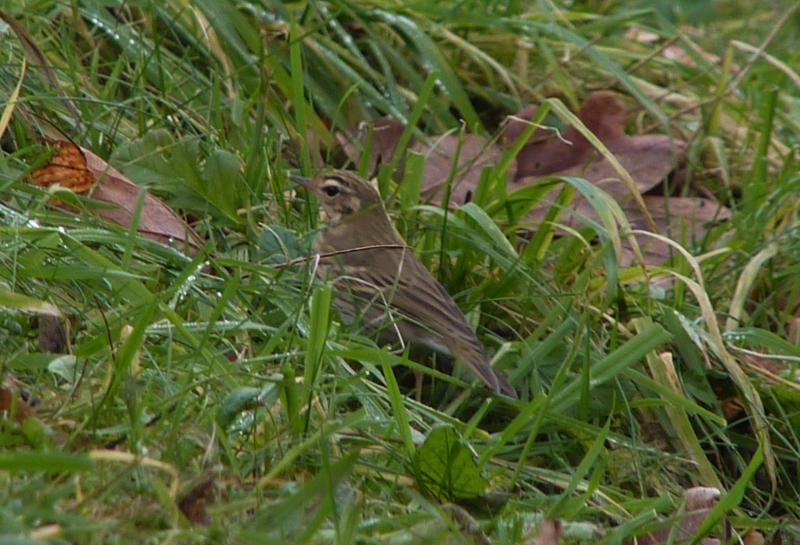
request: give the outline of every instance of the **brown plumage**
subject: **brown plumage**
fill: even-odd
[[[292,176],[293,181],[313,191],[319,199],[329,223],[317,241],[316,250],[322,257],[318,274],[332,279],[336,296],[335,303],[345,321],[351,321],[360,315],[364,324],[373,329],[383,328],[395,338],[400,337],[405,343],[418,344],[452,356],[466,366],[494,391],[516,398],[516,392],[506,379],[489,365],[483,347],[461,311],[449,295],[415,256],[392,226],[379,194],[368,182],[351,172],[336,171],[320,174],[312,180]]]

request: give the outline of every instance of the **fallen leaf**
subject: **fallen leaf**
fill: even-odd
[[[496,164],[502,156],[503,150],[483,136],[471,134],[456,135],[447,134],[431,138],[424,142],[411,139],[408,149],[426,156],[423,178],[422,193],[425,198],[440,204],[445,194],[446,184],[452,172],[453,176],[450,196],[450,205],[464,204],[469,201],[477,186],[484,167]],[[367,163],[370,172],[375,172],[380,164],[390,162],[394,159],[404,126],[394,118],[381,117],[368,124],[362,124],[349,134],[340,132],[336,136],[348,159],[357,165],[361,164],[363,154],[368,153]],[[510,180],[516,176],[516,166],[512,165],[509,170]]]
[[[411,149],[426,156],[423,178],[422,193],[424,197],[440,204],[445,195],[447,183],[452,173],[449,204],[457,206],[469,202],[480,180],[482,171],[486,167],[496,165],[502,157],[502,150],[483,136],[469,134],[459,135],[446,135],[433,139],[429,143],[417,142],[412,145]],[[516,169],[512,167],[508,175],[512,180],[516,173]]]
[[[491,545],[491,541],[481,528],[479,524],[466,509],[454,503],[444,503],[441,507],[445,512],[449,513],[452,519],[457,525],[462,535],[469,540],[474,545]]]
[[[742,541],[743,545],[764,545],[765,541],[763,534],[756,530],[750,530],[744,537]]]
[[[694,240],[699,240],[699,235],[706,233],[709,224],[729,220],[733,217],[731,211],[717,202],[710,199],[695,197],[668,197],[656,195],[645,195],[644,200],[661,231],[668,236],[677,240],[682,238],[681,234],[688,233],[694,236]],[[632,227],[637,228],[646,228],[646,223],[643,215],[630,212],[627,217]],[[676,218],[672,222],[671,218]]]
[[[174,246],[192,253],[200,247],[200,237],[162,201],[135,184],[97,155],[68,141],[46,140],[47,145],[57,150],[46,166],[34,170],[30,177],[37,185],[46,187],[57,184],[76,193],[89,194],[94,200],[113,205],[109,208],[99,208],[96,213],[106,221],[128,228],[133,224],[140,191],[145,193],[141,209],[137,218],[136,229],[143,235],[164,244]],[[57,202],[57,206],[75,213],[74,207]]]
[[[789,320],[788,328],[787,340],[793,344],[796,345],[800,344],[800,305],[797,305],[794,316]]]
[[[16,393],[4,388],[0,387],[0,414],[4,417],[13,410],[13,416],[19,424],[28,418],[36,414],[32,407]]]
[[[558,541],[563,533],[563,529],[561,521],[557,519],[545,518],[540,522],[537,535],[533,543],[535,545],[557,545]]]
[[[375,172],[380,164],[390,162],[394,159],[396,149],[404,129],[402,123],[392,117],[381,117],[376,119],[371,123],[362,123],[350,133],[337,132],[336,137],[349,160],[356,165],[360,166],[364,152],[368,154],[368,172]]]
[[[516,178],[539,177],[556,173],[574,172],[584,166],[588,157],[595,150],[590,142],[574,127],[569,126],[559,135],[549,131],[544,137],[542,129],[537,129],[517,156],[517,167]],[[585,101],[577,115],[586,127],[612,151],[612,144],[626,138],[624,131],[626,113],[624,107],[611,92],[602,91],[591,94]],[[528,106],[515,115],[510,117],[501,137],[501,141],[506,145],[515,142],[531,121],[536,110],[533,106]],[[618,149],[625,148],[619,144]]]
[[[692,56],[687,52],[687,48],[690,49],[698,56],[708,63],[717,65],[721,62],[719,56],[713,54],[702,50],[695,44],[688,39],[688,35],[679,43],[675,43],[675,38],[672,38],[661,46],[661,54],[668,60],[680,62],[687,66],[696,67],[697,64]],[[645,44],[654,44],[660,41],[660,36],[652,32],[639,29],[631,26],[626,33],[626,39]],[[738,73],[739,68],[733,65],[732,69],[734,73]]]
[[[22,423],[27,419],[35,415],[36,411],[27,401],[25,392],[21,390],[15,378],[10,373],[6,373],[3,379],[3,383],[0,387],[0,418],[6,418],[12,415],[18,423]]]
[[[626,136],[624,132],[626,113],[625,108],[612,92],[595,92],[588,97],[578,113],[582,122],[604,144],[633,179],[639,194],[645,193],[660,184],[683,159],[686,144],[663,135]],[[540,178],[546,176],[580,176],[593,183],[619,201],[633,197],[628,186],[611,163],[597,152],[592,144],[576,128],[569,126],[560,136],[537,129],[518,154],[515,166],[508,171],[508,190],[512,191],[535,183]],[[468,134],[463,136],[446,135],[434,140],[431,144],[415,143],[411,148],[428,156],[425,167],[424,184],[425,195],[439,202],[444,196],[444,183],[455,170],[450,198],[451,206],[466,203],[477,187],[483,167],[498,163],[504,150],[481,136]],[[535,112],[534,107],[529,106],[510,118],[501,136],[501,142],[507,146],[515,142],[527,127]],[[596,219],[596,214],[582,196],[577,196],[571,205],[578,213]],[[541,220],[552,203],[544,201],[531,212],[533,219]],[[629,208],[640,211],[635,203],[631,202]],[[579,222],[569,224],[572,228]]]
[[[45,353],[53,353],[60,354],[69,352],[69,343],[67,330],[68,324],[67,320],[57,316],[42,314],[37,317],[39,333],[38,338],[39,351]]]
[[[712,200],[698,197],[668,197],[657,195],[643,195],[644,202],[657,227],[656,233],[663,235],[690,249],[695,244],[699,244],[713,225],[730,220],[733,215],[729,209]],[[567,210],[559,219],[559,224],[572,229],[584,224],[587,219],[596,220],[598,215],[593,205],[581,194],[576,193]],[[676,253],[676,249],[667,243],[654,237],[637,234],[636,239],[646,265],[661,264]],[[631,228],[651,232],[649,224],[641,209],[633,200],[632,196],[626,195],[617,199]],[[534,226],[542,221],[557,197],[557,190],[540,201],[530,214]],[[623,241],[622,254],[616,257],[618,262],[623,267],[632,266],[637,260],[629,242]],[[611,191],[619,189],[615,184]]]
[[[646,215],[627,185],[609,161],[594,150],[593,146],[574,127],[568,127],[560,138],[552,137],[542,138],[539,129],[518,155],[518,178],[508,186],[510,191],[534,184],[543,176],[580,176],[591,182],[617,200],[633,228],[657,233],[688,246],[703,239],[711,225],[731,218],[731,211],[710,199],[691,197],[667,197],[662,194],[645,195],[649,191],[655,193],[672,171],[683,162],[686,145],[661,134],[628,136],[624,133],[625,109],[611,92],[599,92],[589,95],[577,116],[602,142],[631,176],[647,210]],[[575,228],[590,220],[598,220],[598,213],[587,199],[578,193],[574,197],[567,212],[558,221],[566,227]],[[646,265],[662,264],[675,250],[667,243],[645,235],[636,235]],[[535,111],[530,106],[508,123],[502,141],[510,143],[521,134],[527,119],[531,119]],[[541,222],[558,195],[554,191],[549,197],[541,200],[529,214],[534,224]],[[631,266],[635,261],[635,255],[629,243],[625,243],[618,261],[621,266]],[[655,232],[650,223],[650,218],[654,220]]]
[[[86,167],[86,158],[80,148],[74,143],[67,141],[59,141],[44,139],[45,144],[55,152],[45,166],[36,169],[31,172],[31,177],[34,183],[41,187],[49,187],[56,184],[77,193],[87,193],[95,182],[95,175]]]
[[[660,545],[668,543],[683,545],[690,543],[713,507],[719,502],[721,494],[718,489],[710,487],[694,487],[684,491],[683,508],[675,512],[676,518],[674,522],[655,531],[637,537],[635,542],[639,545]],[[704,538],[699,542],[703,545],[716,545],[722,542],[715,538]],[[623,542],[627,545],[633,543],[629,538]]]
[[[180,510],[193,526],[198,527],[207,527],[210,523],[210,517],[207,510],[207,504],[213,501],[217,492],[216,482],[212,477],[204,480],[190,489],[179,502],[178,506]]]
[[[698,197],[669,197],[654,195],[644,195],[643,199],[658,228],[658,233],[671,239],[690,249],[694,244],[699,244],[707,233],[710,227],[720,222],[730,221],[732,214],[729,209],[712,200]],[[644,257],[645,264],[661,264],[677,251],[666,242],[644,235],[637,235],[636,238]],[[649,230],[646,220],[638,206],[626,201],[622,207],[631,226],[636,229]],[[631,249],[627,245],[617,260],[623,266],[631,266],[635,259]]]
[[[667,135],[649,134],[631,136],[625,135],[626,109],[615,93],[601,90],[588,96],[577,114],[582,123],[599,139],[633,180],[633,187],[625,182],[611,161],[601,154],[578,129],[568,125],[560,135],[538,127],[524,145],[507,174],[509,192],[535,184],[544,176],[577,176],[588,180],[616,200],[634,228],[657,233],[687,245],[704,238],[710,225],[731,218],[730,211],[709,199],[686,197],[665,197],[659,188],[671,173],[684,162],[686,144]],[[470,201],[485,167],[498,164],[506,147],[516,142],[528,127],[536,112],[535,106],[529,106],[509,118],[502,132],[499,145],[482,136],[471,134],[450,134],[411,143],[409,149],[426,156],[421,195],[440,205],[446,195],[447,183],[451,181],[448,206],[458,206]],[[402,124],[389,118],[381,118],[372,123],[372,143],[359,145],[369,132],[362,127],[360,135],[351,139],[341,135],[337,136],[352,162],[359,162],[362,154],[368,149],[370,166],[374,169],[380,160],[392,160],[403,129]],[[599,218],[596,210],[582,194],[577,193],[559,222],[570,229]],[[665,242],[643,235],[637,237],[645,264],[660,264],[675,251]],[[533,226],[541,222],[559,194],[554,191],[533,208],[529,216]],[[627,243],[618,259],[620,265],[627,266],[635,263],[635,254]]]
[[[685,144],[663,135],[649,135],[627,136],[624,131],[626,113],[624,107],[612,92],[595,92],[587,98],[577,115],[583,123],[612,153],[634,180],[638,193],[645,193],[660,183],[683,159]],[[512,187],[521,186],[538,177],[578,175],[597,185],[616,198],[629,195],[629,189],[609,161],[597,153],[591,143],[574,127],[568,126],[560,137],[541,138],[537,130],[529,142],[522,149],[517,158],[516,180]],[[530,107],[524,110],[509,123],[504,131],[502,140],[508,144],[512,143],[524,129],[524,120],[532,117],[533,111]]]
[[[86,156],[88,168],[98,176],[99,183],[92,193],[94,199],[116,205],[115,208],[101,209],[97,212],[104,220],[129,228],[134,220],[134,214],[139,193],[146,190],[136,185],[98,156],[87,150],[83,150]],[[138,218],[137,229],[141,234],[159,242],[182,249],[185,247],[192,254],[201,245],[199,237],[190,226],[177,216],[173,210],[162,201],[149,193],[145,193],[141,212]]]

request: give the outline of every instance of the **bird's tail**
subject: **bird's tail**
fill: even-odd
[[[508,396],[514,399],[518,399],[518,395],[515,389],[504,376],[488,364],[482,350],[476,350],[474,346],[466,349],[462,346],[450,346],[450,350],[457,360],[461,362],[465,365],[475,374],[490,388],[495,392]]]

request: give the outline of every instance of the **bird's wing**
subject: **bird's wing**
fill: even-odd
[[[350,275],[351,279],[346,282],[354,300],[368,301],[390,315],[394,321],[401,321],[411,323],[423,338],[427,338],[432,345],[446,348],[455,358],[464,364],[494,391],[516,398],[516,391],[503,376],[498,373],[488,364],[483,347],[461,311],[449,294],[412,253],[409,249],[403,249],[402,259],[392,259],[393,267],[360,266],[357,274]]]

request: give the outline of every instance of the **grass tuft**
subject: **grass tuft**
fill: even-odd
[[[800,458],[798,155],[800,140],[797,62],[799,4],[638,3],[264,2],[69,3],[41,0],[34,5],[0,2],[12,26],[0,25],[0,145],[0,408],[0,542],[9,543],[531,543],[546,518],[561,519],[566,541],[616,543],[668,526],[676,543],[687,518],[684,491],[696,486],[717,486],[724,494],[692,531],[694,539],[758,531],[766,542],[794,543],[800,534]],[[315,280],[312,247],[320,226],[317,203],[289,182],[287,173],[312,174],[325,167],[345,167],[375,175],[397,227],[465,311],[498,368],[520,392],[520,401],[494,398],[465,375],[384,349],[357,325],[342,324],[331,304],[332,288]],[[731,210],[731,217],[682,244],[663,238],[672,258],[655,267],[636,246],[653,238],[607,193],[576,174],[557,175],[514,190],[503,180],[536,127],[578,131],[633,189],[636,181],[573,112],[597,89],[626,95],[628,135],[663,133],[687,143],[687,163],[665,195],[710,197]],[[143,193],[133,203],[135,225],[122,227],[100,220],[101,200],[29,184],[33,170],[48,163],[41,137],[71,140],[96,153],[174,210],[205,242],[191,256],[159,243],[137,229],[145,215]],[[482,175],[471,202],[449,209],[424,201],[426,155],[411,142],[448,134],[462,145],[470,134],[501,141],[507,116],[530,104],[538,107],[531,124]],[[342,150],[338,139],[382,115],[403,122],[398,155],[373,169],[371,143],[357,160]],[[425,374],[422,403],[410,391],[409,369]],[[577,209],[577,201],[591,202],[592,217]],[[630,267],[616,258],[632,247]]]

